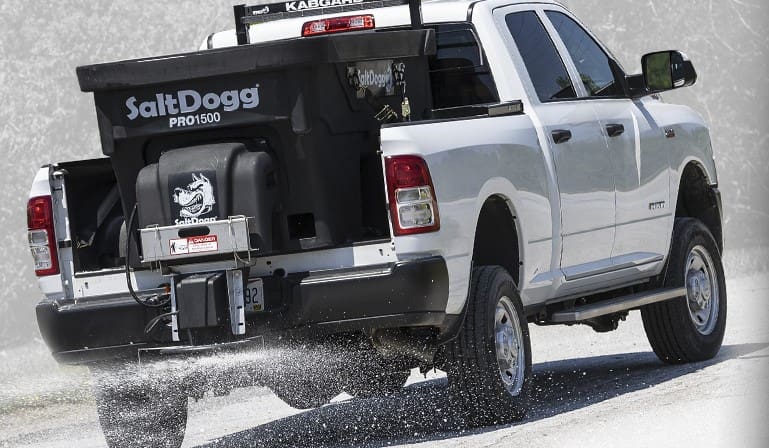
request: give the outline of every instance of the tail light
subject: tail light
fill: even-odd
[[[421,157],[415,156],[394,156],[385,158],[385,167],[388,193],[388,197],[395,236],[401,236],[433,232],[440,229],[440,221],[435,191],[427,165]]]
[[[351,31],[367,30],[375,28],[374,15],[356,15],[354,16],[349,16],[323,19],[307,22],[302,26],[302,36],[307,37]]]
[[[28,225],[28,237],[30,249],[34,260],[36,275],[40,277],[60,274],[59,267],[53,216],[52,200],[50,196],[42,196],[33,198],[29,200],[27,209]]]

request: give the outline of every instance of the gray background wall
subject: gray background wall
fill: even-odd
[[[0,283],[5,291],[0,300],[0,346],[38,335],[33,310],[39,295],[26,248],[25,208],[29,186],[38,167],[44,163],[100,156],[95,117],[91,96],[79,92],[74,67],[84,64],[194,50],[209,32],[232,27],[231,1],[167,1],[133,0],[105,1],[81,0],[34,1],[0,0],[0,187]],[[712,128],[725,201],[728,245],[734,249],[769,244],[768,166],[766,161],[769,110],[769,36],[764,29],[769,23],[769,3],[759,0],[571,0],[566,3],[612,49],[628,71],[638,71],[642,53],[663,49],[682,49],[690,55],[701,76],[697,86],[665,95],[666,100],[688,104],[701,112]]]

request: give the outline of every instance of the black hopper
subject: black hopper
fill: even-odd
[[[126,217],[138,202],[139,228],[185,224],[202,224],[235,216],[253,218],[257,225],[253,232],[260,254],[345,245],[390,237],[378,134],[383,124],[429,119],[432,107],[428,76],[428,57],[436,52],[433,29],[385,31],[374,30],[239,46],[171,56],[90,66],[77,68],[82,90],[94,92],[103,151],[111,160]]]

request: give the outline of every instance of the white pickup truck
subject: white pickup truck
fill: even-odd
[[[179,446],[184,436],[188,396],[198,397],[223,381],[186,380],[127,388],[107,381],[104,363],[128,369],[140,359],[190,359],[204,353],[312,343],[349,352],[354,368],[313,377],[302,364],[273,381],[254,373],[249,381],[267,385],[289,404],[301,408],[320,406],[342,391],[359,396],[393,393],[402,387],[411,368],[440,368],[448,372],[450,392],[470,423],[487,424],[522,418],[530,404],[532,371],[528,324],[586,324],[601,332],[614,330],[630,310],[640,310],[652,350],[667,364],[711,359],[721,347],[726,319],[721,203],[709,132],[701,117],[689,108],[664,103],[658,93],[692,85],[697,77],[691,62],[679,51],[644,55],[641,75],[627,75],[614,57],[566,8],[554,1],[482,0],[416,1],[306,0],[235,7],[236,29],[210,35],[199,52],[77,68],[81,89],[94,94],[105,159],[58,163],[43,167],[34,180],[28,207],[30,245],[44,298],[36,308],[40,330],[58,362],[93,366],[101,421],[109,446]]]

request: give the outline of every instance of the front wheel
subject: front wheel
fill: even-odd
[[[719,250],[711,233],[700,221],[690,218],[678,218],[675,223],[671,249],[663,283],[664,287],[686,287],[686,297],[645,306],[641,311],[644,327],[649,341],[655,353],[664,363],[675,364],[710,360],[719,352],[725,333],[727,310],[727,298],[723,267]]]
[[[532,370],[531,349],[528,325],[514,282],[506,270],[499,266],[474,268],[468,306],[463,326],[456,340],[447,347],[447,365],[450,391],[454,400],[463,408],[468,423],[479,426],[505,423],[522,419],[528,410],[531,394]]]

